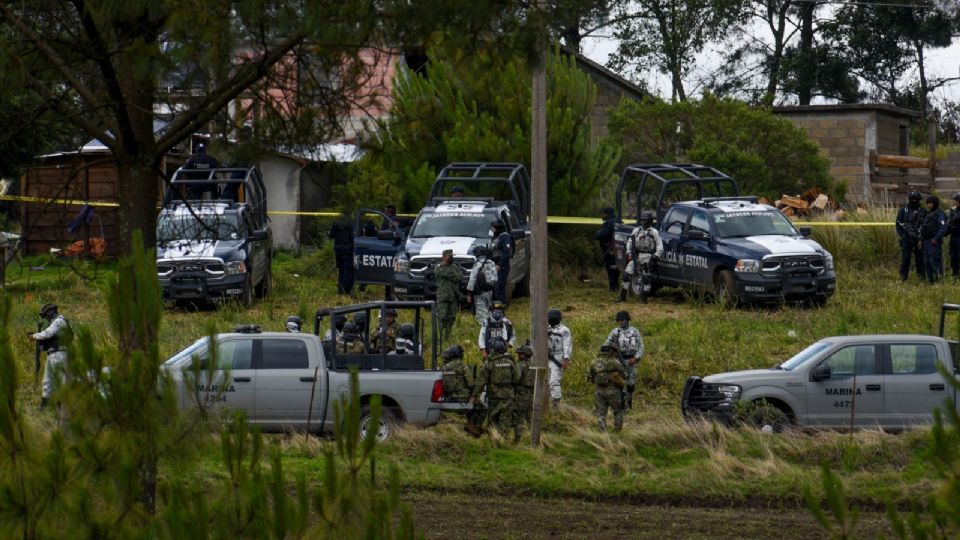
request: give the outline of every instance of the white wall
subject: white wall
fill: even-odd
[[[267,192],[268,212],[277,211],[298,211],[300,195],[300,174],[301,164],[291,159],[278,156],[267,156],[262,158],[259,164]],[[273,244],[275,248],[296,250],[299,246],[299,216],[289,216],[271,215],[273,234]]]

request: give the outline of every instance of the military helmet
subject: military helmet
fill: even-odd
[[[495,353],[502,353],[506,352],[507,348],[506,343],[502,338],[494,338],[490,346],[491,350]]]
[[[609,206],[607,206],[601,209],[601,215],[606,216],[612,216],[614,213],[614,208]]]
[[[630,321],[631,317],[629,313],[624,310],[622,310],[616,313],[615,320],[618,321]]]
[[[912,190],[907,194],[908,200],[915,201],[913,200],[918,201],[922,198],[922,194],[918,191],[916,190]]]
[[[359,312],[354,315],[353,321],[358,328],[363,328],[366,324],[367,320],[367,316],[366,312]]]
[[[562,319],[562,314],[560,310],[556,309],[550,309],[547,314],[548,322],[552,325],[560,324],[559,323]]]
[[[929,194],[926,198],[925,202],[928,204],[932,203],[936,205],[939,205],[939,199],[936,195],[932,194]]]
[[[291,332],[299,332],[302,325],[302,321],[300,317],[295,315],[292,315],[287,318],[285,325],[287,330]]]
[[[619,344],[614,340],[607,340],[601,345],[600,350],[602,352],[610,352],[619,353]]]
[[[346,322],[346,317],[341,314],[337,314],[334,318],[334,325],[337,330],[343,330]]]
[[[953,194],[951,198],[956,201],[960,201],[960,192],[957,192]]]
[[[489,252],[487,245],[478,245],[474,250],[474,254],[477,258],[482,257],[488,256]]]
[[[354,322],[350,321],[344,324],[342,330],[344,334],[355,334],[359,331],[357,326]]]
[[[458,344],[447,348],[443,351],[441,356],[445,360],[462,359],[464,354],[464,348]]]
[[[49,317],[57,313],[58,309],[57,305],[52,303],[48,303],[43,305],[40,311],[40,317]],[[50,313],[50,315],[47,314]]]
[[[413,324],[409,323],[403,323],[399,328],[398,332],[398,336],[402,338],[408,339],[412,339],[415,334],[415,328]]]
[[[387,317],[396,317],[397,315],[397,311],[395,308],[389,307],[391,308],[386,308],[384,311],[384,315]]]
[[[654,222],[655,216],[653,212],[649,210],[644,210],[640,215],[640,220],[639,220],[641,224],[650,224]]]
[[[499,219],[496,219],[491,222],[491,225],[496,229],[504,229],[506,226],[503,220]]]
[[[496,300],[490,305],[490,309],[493,310],[495,309],[504,310],[506,306],[505,305],[502,301],[498,300]]]
[[[526,358],[532,357],[533,353],[529,340],[526,342],[516,350],[518,356],[528,357]]]

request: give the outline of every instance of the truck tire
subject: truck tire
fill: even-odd
[[[240,301],[241,305],[245,307],[249,307],[253,305],[254,290],[254,286],[252,280],[252,272],[248,271],[246,279],[244,285],[244,291],[240,297]]]
[[[256,294],[257,298],[263,298],[268,297],[272,290],[272,268],[273,267],[269,268],[258,286],[257,285]]]
[[[726,269],[716,272],[714,279],[714,296],[717,302],[726,307],[736,307],[739,303],[739,298],[737,294],[736,284],[734,275],[732,271]]]
[[[377,433],[377,441],[382,442],[388,439],[393,435],[399,424],[396,418],[389,409],[381,407],[379,426]],[[372,423],[372,418],[369,406],[364,406],[361,411],[360,430],[360,434],[361,438],[365,438],[368,431],[373,428]]]
[[[758,402],[755,402],[756,406],[750,413],[748,420],[755,428],[760,429],[767,425],[771,426],[775,433],[781,433],[788,429],[791,424],[788,415],[780,409],[762,400]]]
[[[512,293],[513,297],[529,296],[530,292],[530,274],[529,269],[526,274],[522,280],[516,284]]]

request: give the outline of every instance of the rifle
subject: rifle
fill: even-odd
[[[35,383],[39,383],[39,375],[41,367],[41,345],[40,341],[35,339],[35,350],[34,367]],[[38,320],[37,327],[38,334],[42,329],[43,322]]]
[[[556,365],[558,368],[563,369],[563,366],[561,361],[557,360],[555,356],[552,354],[548,354],[548,357],[549,361]]]

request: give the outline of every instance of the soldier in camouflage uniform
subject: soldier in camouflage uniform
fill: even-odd
[[[514,328],[512,322],[504,316],[505,305],[499,301],[494,301],[491,306],[489,318],[484,323],[481,327],[478,339],[478,345],[484,358],[488,357],[489,351],[489,344],[492,343],[494,338],[498,338],[503,339],[509,348],[513,348],[515,344],[515,337]]]
[[[444,399],[449,402],[468,403],[475,387],[476,379],[474,366],[468,365],[463,361],[463,348],[459,345],[455,345],[443,351],[441,356],[443,361],[442,367],[444,394]],[[474,408],[466,414],[467,422],[464,430],[475,437],[483,434],[482,424],[485,411],[480,403],[473,403]]]
[[[387,353],[395,349],[397,332],[397,326],[396,322],[397,312],[394,308],[387,308],[383,314],[384,318],[383,325],[384,334],[381,334],[381,328],[378,327],[377,332],[372,337],[371,341],[373,350],[381,353]]]
[[[357,327],[354,322],[346,322],[337,342],[337,354],[363,354],[366,352],[364,344]]]
[[[485,246],[478,246],[475,250],[476,261],[473,266],[470,273],[467,286],[467,302],[474,304],[476,320],[482,325],[487,321],[491,304],[493,300],[493,292],[497,279],[497,272],[495,263],[489,257],[489,249]]]
[[[517,418],[517,423],[521,423],[529,426],[532,416],[536,372],[532,362],[532,351],[529,341],[517,349],[517,364],[520,375],[520,381],[516,388],[515,395],[515,411]]]
[[[626,407],[632,410],[632,399],[637,379],[637,364],[644,353],[644,345],[640,332],[637,328],[630,325],[631,315],[626,311],[620,311],[616,315],[617,328],[613,329],[608,336],[607,341],[617,344],[621,361],[625,369],[626,395]]]
[[[489,411],[487,419],[489,425],[495,426],[501,435],[506,437],[510,429],[514,429],[514,442],[518,441],[521,434],[522,426],[517,422],[514,413],[515,388],[520,381],[520,373],[516,363],[511,355],[506,352],[506,344],[502,339],[496,338],[492,340],[491,353],[485,360],[479,373],[471,400],[475,402],[481,390],[486,390]]]
[[[436,304],[439,326],[439,342],[444,343],[455,323],[457,314],[459,310],[461,298],[460,286],[463,274],[459,266],[453,264],[453,251],[448,249],[443,252],[442,262],[434,269],[434,278],[437,284]]]
[[[618,432],[623,428],[624,410],[622,398],[622,391],[625,385],[625,370],[619,359],[620,354],[616,343],[608,340],[601,348],[597,357],[591,365],[587,379],[595,385],[596,413],[600,429],[605,431],[607,427],[606,420],[608,408],[612,410],[614,418],[614,430]]]

